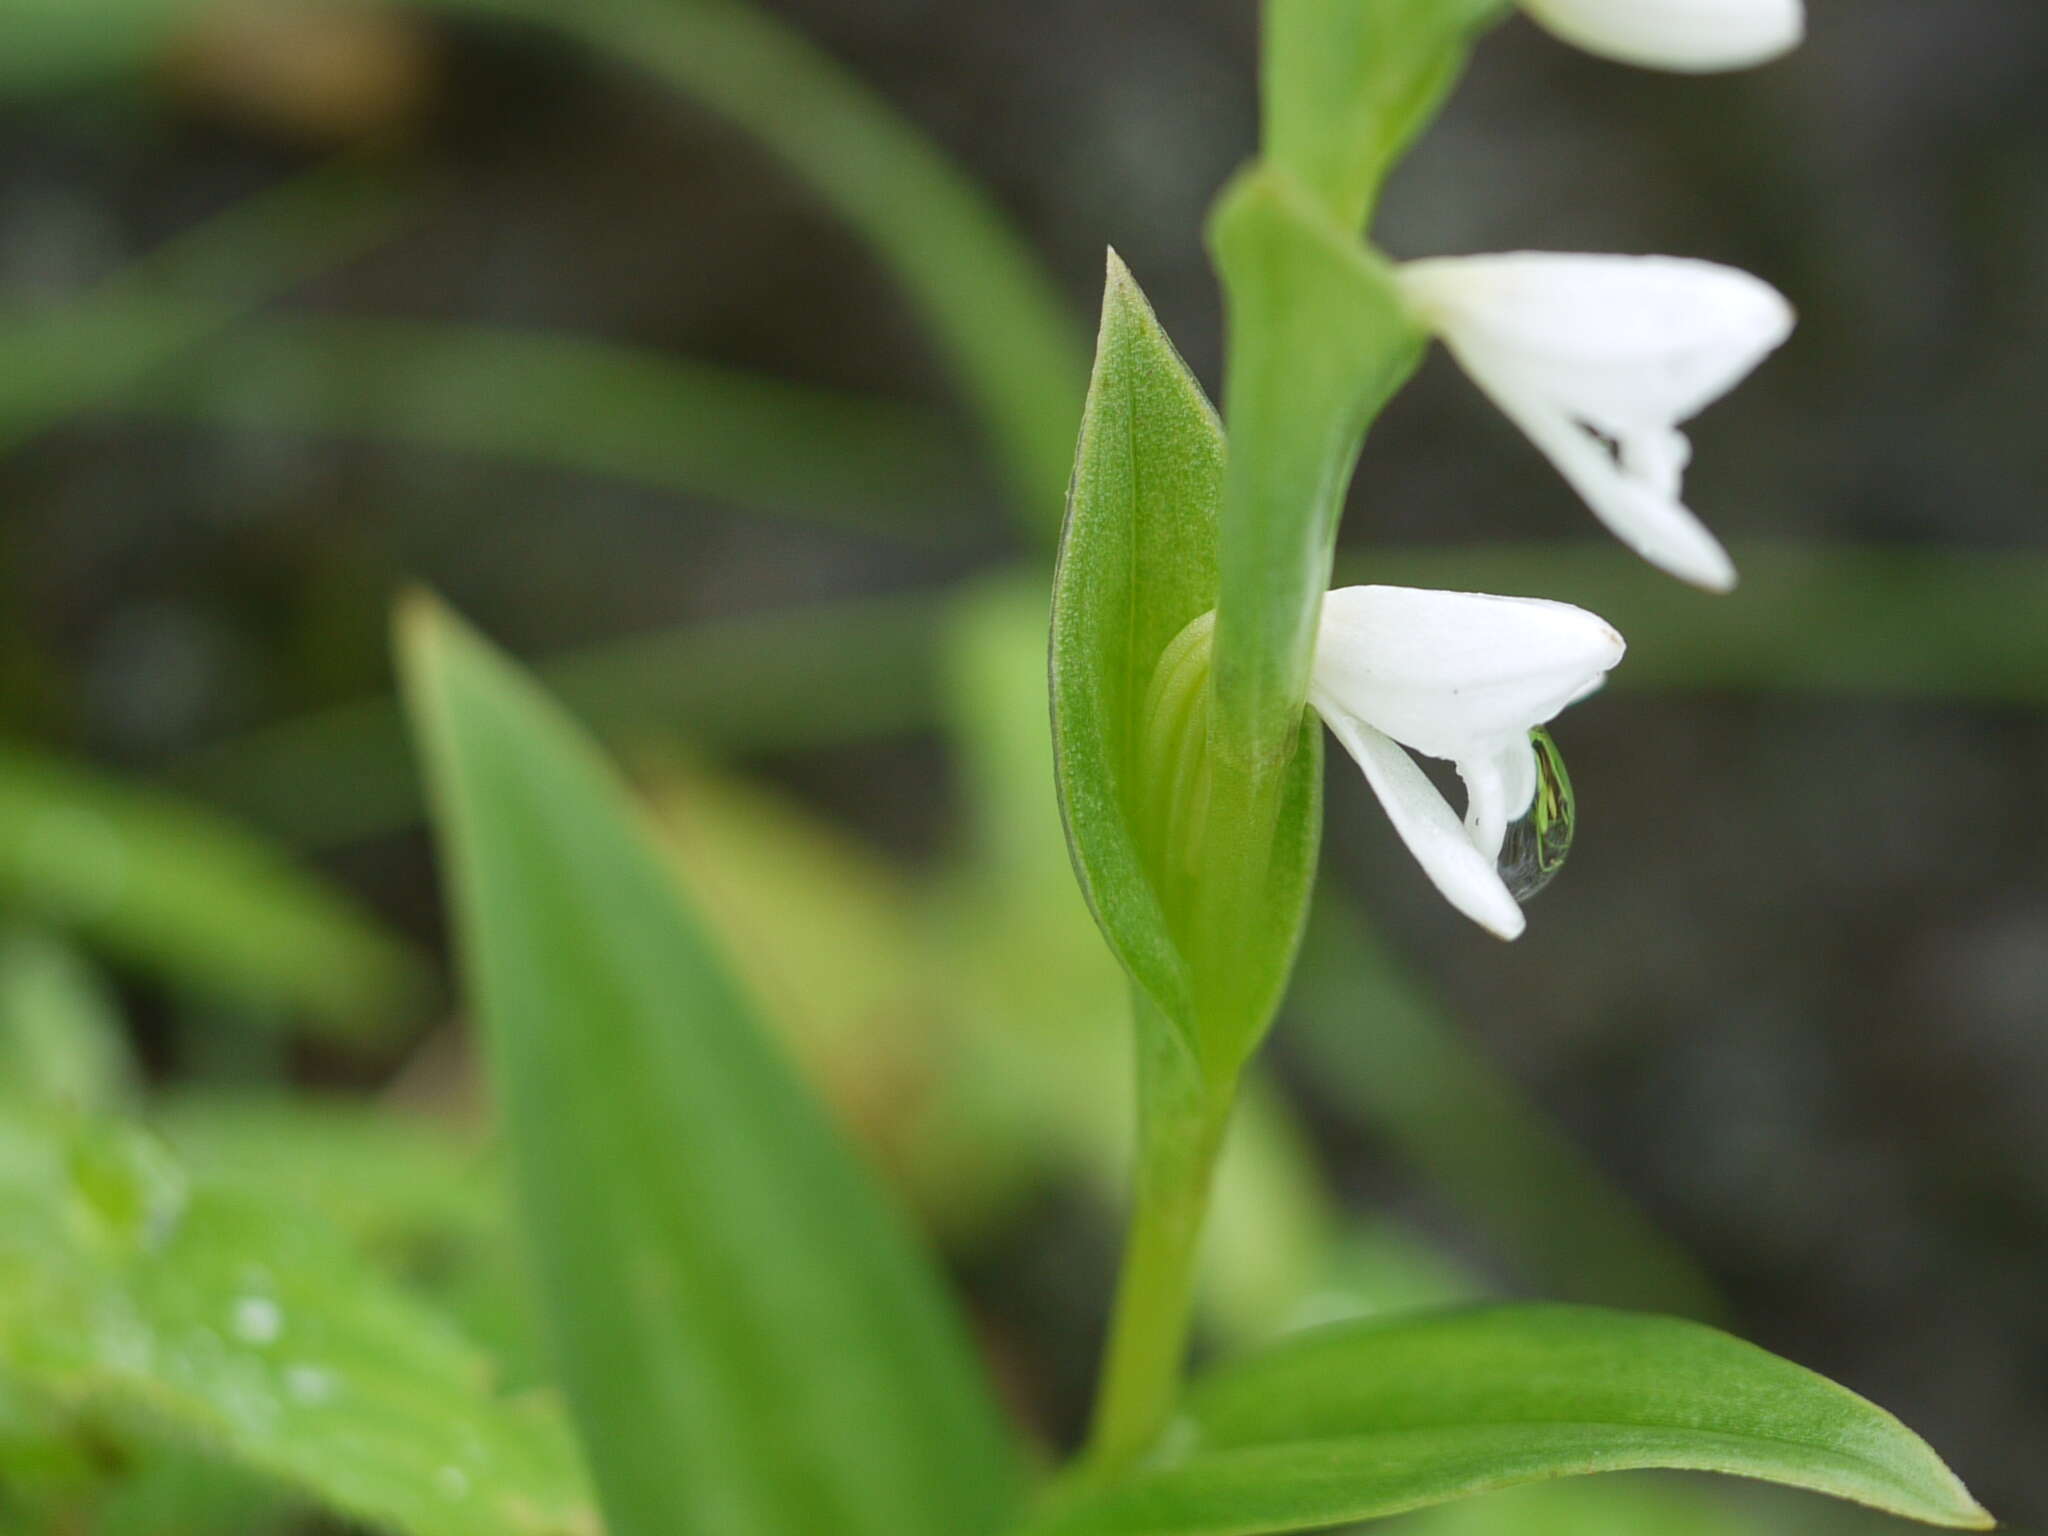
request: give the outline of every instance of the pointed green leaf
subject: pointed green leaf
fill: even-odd
[[[1183,1442],[1174,1459],[1090,1499],[1067,1505],[1032,1529],[1033,1536],[1252,1536],[1371,1519],[1504,1487],[1574,1474],[1648,1467],[1725,1472],[1822,1492],[1937,1525],[1985,1529],[1992,1521],[1930,1448],[1885,1411],[1815,1374],[1701,1324],[1556,1304],[1476,1309],[1315,1330],[1214,1376],[1191,1396]]]
[[[486,1026],[553,1349],[597,1476],[611,1536],[971,1536],[1000,1526],[1018,1490],[1015,1460],[958,1320],[897,1220],[754,1023],[612,774],[577,730],[513,668],[445,613],[420,602],[402,623],[402,661],[440,815],[472,1000]]]
[[[1214,412],[1126,268],[1111,254],[1093,381],[1087,399],[1053,592],[1051,672],[1056,778],[1076,871],[1108,943],[1159,1010],[1217,1072],[1233,1072],[1269,1022],[1292,963],[1315,865],[1320,827],[1320,733],[1295,713],[1296,752],[1266,783],[1263,803],[1210,751],[1208,634],[1193,623],[1215,607],[1219,587],[1217,518],[1224,478],[1224,439]]]
[[[1185,1022],[1191,1015],[1189,971],[1154,880],[1157,853],[1144,834],[1167,789],[1146,782],[1142,767],[1147,691],[1168,643],[1216,603],[1216,521],[1222,488],[1224,441],[1219,419],[1124,264],[1111,252],[1093,375],[1087,396],[1053,593],[1051,653],[1052,715],[1059,796],[1081,886],[1113,950],[1168,1017]]]

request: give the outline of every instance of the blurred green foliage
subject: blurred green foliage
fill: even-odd
[[[64,301],[1,295],[0,447],[16,450],[88,416],[138,415],[242,432],[340,434],[594,475],[919,552],[948,551],[925,586],[618,634],[544,659],[545,682],[634,759],[709,928],[839,1119],[953,1254],[984,1260],[1061,1189],[1111,1204],[1127,1150],[1120,985],[1074,893],[1054,818],[1043,710],[1043,570],[1083,376],[1079,326],[987,197],[867,89],[771,15],[735,4],[432,0],[451,17],[525,26],[627,62],[739,124],[844,217],[910,300],[974,415],[972,434],[921,408],[555,330],[276,307],[417,218],[441,190],[397,141],[282,181]],[[472,1070],[411,945],[299,859],[406,828],[420,810],[393,704],[372,696],[190,749],[152,785],[87,764],[76,743],[13,741],[0,757],[0,1446],[0,1526],[53,1532],[304,1531],[320,1506],[400,1531],[590,1533],[595,1516],[544,1365],[492,1134],[474,1120]],[[1602,610],[1635,644],[1617,688],[1881,694],[2037,708],[2048,702],[2048,561],[1940,548],[1791,544],[1737,548],[1746,586],[1723,604],[1676,592],[1606,547],[1380,548],[1342,578],[1546,592]],[[1302,1059],[1468,1212],[1515,1282],[1591,1300],[1707,1313],[1717,1304],[1697,1272],[1481,1058],[1383,944],[1329,904],[1294,1012]],[[1354,1218],[1282,1092],[1256,1091],[1232,1142],[1206,1267],[1207,1330],[1224,1343],[1486,1289],[1402,1230]],[[962,828],[941,857],[903,862],[726,764],[937,731],[958,769]],[[194,0],[4,0],[0,83],[29,109],[94,91],[144,98],[204,12]],[[168,1012],[229,1003],[287,1038],[420,1047],[386,1099],[152,1081],[128,1040],[153,1040]],[[1843,1529],[1843,1520],[1652,1485],[1578,1484],[1433,1511],[1411,1527],[1456,1536]],[[974,505],[981,473],[1005,486],[1017,569],[949,579],[988,533]],[[1019,1411],[1049,1433],[1057,1414],[1025,1384]]]

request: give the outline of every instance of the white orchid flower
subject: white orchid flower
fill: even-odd
[[[1520,906],[1497,870],[1507,828],[1530,810],[1537,788],[1537,763],[1529,732],[1599,687],[1625,651],[1624,641],[1607,623],[1585,610],[1555,601],[1361,585],[1332,591],[1323,600],[1310,703],[1359,765],[1399,834],[1437,888],[1459,911],[1503,938],[1516,938],[1525,926]],[[1404,748],[1452,762],[1466,787],[1468,806],[1463,822]]]
[[[1563,40],[1594,54],[1631,64],[1692,74],[1744,68],[1774,59],[1795,47],[1805,34],[1803,0],[1523,0],[1524,9],[1538,22]]]
[[[1683,504],[1679,491],[1691,446],[1677,426],[1731,388],[1789,335],[1795,317],[1787,300],[1762,280],[1728,267],[1683,258],[1521,253],[1412,261],[1397,270],[1402,293],[1418,318],[1441,338],[1473,380],[1540,448],[1610,530],[1653,564],[1699,586],[1724,592],[1735,583],[1735,568],[1721,545]]]

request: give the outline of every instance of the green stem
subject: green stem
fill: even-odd
[[[1107,1481],[1144,1453],[1166,1425],[1178,1396],[1191,1322],[1196,1263],[1216,1165],[1235,1094],[1235,1079],[1218,1082],[1207,1076],[1175,1028],[1134,987],[1139,1115],[1136,1197],[1085,1462],[1088,1478]]]

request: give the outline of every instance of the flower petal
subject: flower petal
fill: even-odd
[[[1548,458],[1606,528],[1636,553],[1670,574],[1709,591],[1726,592],[1736,586],[1737,570],[1724,547],[1674,493],[1647,476],[1632,474],[1628,465],[1611,455],[1604,444],[1567,416],[1515,397],[1495,395],[1497,405]]]
[[[1791,332],[1792,307],[1770,285],[1732,268],[1676,258],[1524,253],[1418,261],[1400,268],[1399,280],[1412,309],[1437,333],[1475,381],[1538,445],[1613,532],[1654,562],[1699,585],[1723,591],[1734,583],[1733,567],[1725,552],[1681,503],[1679,489],[1691,446],[1676,426],[1733,386]]]
[[[1410,303],[1475,376],[1492,375],[1517,392],[1538,392],[1606,430],[1652,420],[1669,425],[1689,417],[1728,390],[1789,335],[1795,318],[1790,304],[1769,284],[1735,268],[1687,258],[1534,252],[1411,261],[1399,268],[1399,282]]]
[[[1478,850],[1498,864],[1508,825],[1525,815],[1533,804],[1537,786],[1537,767],[1534,749],[1526,732],[1518,732],[1493,752],[1458,761],[1457,770],[1467,790],[1466,831]]]
[[[1527,924],[1523,914],[1494,865],[1474,844],[1454,811],[1406,751],[1391,739],[1340,710],[1325,710],[1323,719],[1358,764],[1397,832],[1437,889],[1457,910],[1505,940],[1519,937]]]
[[[1741,68],[1770,61],[1797,46],[1804,34],[1802,0],[1522,0],[1531,15],[1559,37],[1590,52],[1626,63],[1685,72],[1708,72]]]
[[[1348,715],[1422,753],[1458,762],[1493,755],[1588,692],[1624,656],[1625,642],[1606,622],[1581,608],[1546,600],[1363,585],[1330,592],[1324,599],[1311,693],[1318,710]]]

